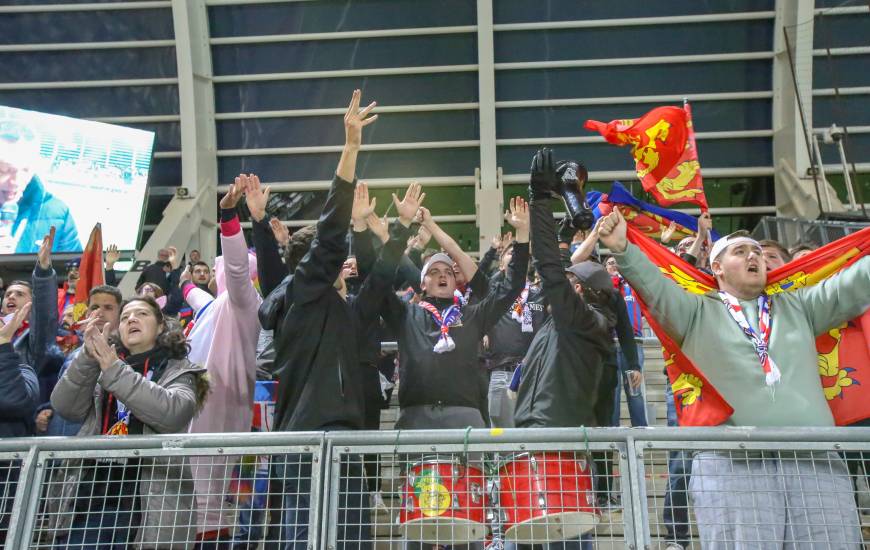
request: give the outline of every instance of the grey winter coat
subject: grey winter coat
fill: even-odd
[[[73,421],[84,422],[78,436],[99,435],[99,415],[102,410],[105,391],[114,394],[144,425],[144,434],[167,433],[183,433],[204,402],[208,387],[205,369],[184,359],[171,359],[160,379],[155,382],[146,380],[120,359],[102,373],[96,361],[81,348],[51,395],[51,402],[56,412]],[[147,457],[141,459],[139,485],[141,524],[135,542],[135,548],[187,549],[193,547],[196,531],[195,494],[190,470],[183,457]],[[55,537],[66,534],[74,518],[74,499],[82,472],[81,459],[67,460],[54,474],[63,480],[51,485],[48,514]]]

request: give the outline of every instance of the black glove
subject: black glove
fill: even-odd
[[[559,183],[559,180],[553,158],[552,150],[548,148],[542,148],[537,151],[532,160],[530,175],[529,194],[530,200],[549,198],[555,193]]]

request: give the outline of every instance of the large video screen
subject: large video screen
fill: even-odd
[[[37,252],[41,241],[52,225],[56,227],[54,252],[77,252],[82,250],[95,223],[102,223],[103,243],[116,244],[120,250],[135,250],[137,243],[154,144],[154,132],[7,107],[0,105],[0,254],[31,254]]]

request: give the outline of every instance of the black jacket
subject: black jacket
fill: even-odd
[[[33,419],[39,400],[39,383],[34,369],[22,361],[19,354],[15,352],[10,343],[0,345],[0,437],[19,437],[33,435]]]
[[[158,285],[162,290],[165,296],[169,294],[170,286],[169,278],[171,274],[164,269],[169,263],[159,260],[150,264],[143,269],[138,278],[136,284],[136,289],[146,283],[152,283]]]
[[[549,199],[538,199],[531,202],[531,232],[535,266],[542,279],[542,288],[551,309],[551,316],[532,341],[523,364],[515,412],[516,427],[551,427],[592,426],[596,424],[594,411],[603,360],[613,350],[611,337],[605,318],[576,294],[567,278],[561,261],[555,236],[556,230]]]
[[[486,418],[488,384],[485,373],[479,367],[479,341],[497,322],[522,291],[528,266],[529,244],[514,243],[514,255],[504,280],[492,286],[491,292],[479,301],[462,308],[461,326],[452,327],[449,332],[457,347],[453,351],[439,354],[432,350],[440,335],[440,331],[430,313],[418,305],[405,303],[393,294],[387,296],[387,306],[384,316],[389,326],[397,334],[400,359],[400,372],[399,401],[401,407],[424,405],[462,406],[480,409]],[[431,304],[442,311],[454,303],[452,299],[430,299]]]
[[[542,289],[538,286],[530,285],[527,300],[527,305],[530,309],[532,320],[532,332],[523,332],[521,323],[512,316],[512,303],[507,312],[502,315],[497,323],[487,334],[489,341],[489,350],[484,354],[485,364],[489,369],[513,370],[526,354],[534,336],[544,324],[548,316],[546,300]],[[497,283],[503,277],[503,273],[499,271],[493,278],[493,282]]]
[[[374,322],[385,297],[388,293],[396,266],[410,232],[397,223],[391,227],[391,238],[357,296],[345,301],[333,286],[348,254],[346,237],[351,213],[354,184],[335,177],[317,226],[317,233],[310,250],[293,273],[268,295],[258,311],[263,328],[274,330],[275,361],[280,377],[275,415],[276,431],[293,431],[329,429],[354,429],[362,427],[364,409],[358,346],[360,327]]]

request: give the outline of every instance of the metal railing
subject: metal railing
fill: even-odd
[[[791,247],[801,243],[808,243],[822,246],[836,240],[858,231],[870,225],[870,221],[857,219],[853,221],[821,220],[810,220],[793,218],[773,217],[763,217],[751,233],[755,239],[772,239],[778,241],[784,246]]]
[[[778,540],[804,547],[860,548],[868,499],[866,457],[870,459],[870,428],[717,428],[591,428],[484,430],[351,431],[153,436],[149,437],[8,439],[0,441],[0,531],[7,548],[74,548],[89,540],[100,546],[131,543],[146,547],[189,548],[207,532],[236,547],[313,549],[421,547],[433,544],[496,548],[563,542],[565,546],[640,549],[673,543],[728,547],[741,540],[749,547]]]

